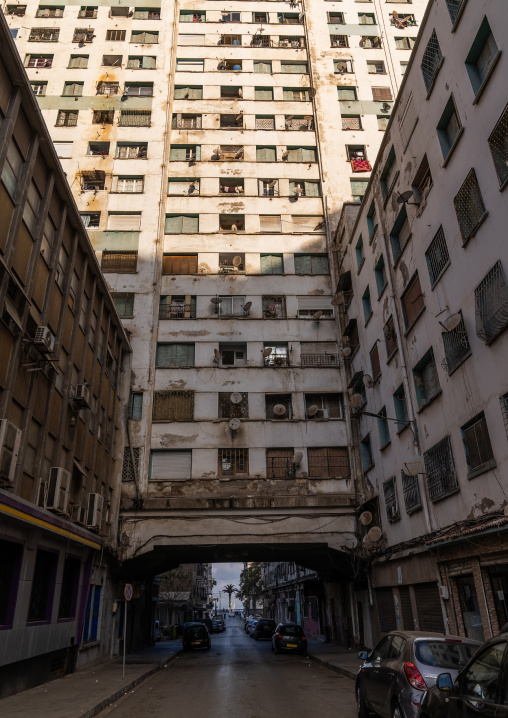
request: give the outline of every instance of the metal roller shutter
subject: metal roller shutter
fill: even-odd
[[[186,479],[191,478],[191,468],[192,450],[185,450],[183,451],[153,451],[151,458],[151,479]]]
[[[441,605],[437,583],[432,582],[413,585],[418,609],[418,622],[420,631],[429,631],[444,632],[445,630]]]
[[[391,587],[387,588],[379,588],[375,590],[379,624],[380,630],[383,634],[397,629],[394,601],[392,589]]]
[[[403,629],[412,631],[415,630],[413,612],[411,603],[409,587],[407,586],[399,586],[400,606],[403,622]]]
[[[331,306],[331,296],[297,296],[298,308],[299,312],[301,310],[330,310]]]

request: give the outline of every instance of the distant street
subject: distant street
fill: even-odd
[[[243,620],[231,617],[227,622],[227,630],[220,634],[212,634],[212,649],[208,651],[191,652],[183,654],[112,707],[102,712],[100,717],[123,718],[165,718],[169,715],[179,718],[195,718],[200,715],[209,718],[309,718],[317,715],[321,718],[355,718],[354,682],[299,656],[272,654],[269,641],[256,641],[243,632]]]

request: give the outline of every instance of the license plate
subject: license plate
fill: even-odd
[[[296,648],[299,646],[296,644],[289,644],[288,642],[287,647],[290,648]]]
[[[195,642],[191,642],[191,645],[201,645],[201,641],[193,641]]]

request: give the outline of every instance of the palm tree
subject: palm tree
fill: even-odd
[[[229,612],[231,609],[231,598],[232,594],[236,592],[238,589],[233,586],[233,584],[227,584],[223,590],[222,592],[226,593],[228,594],[229,602]]]

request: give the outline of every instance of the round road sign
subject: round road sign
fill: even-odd
[[[126,584],[124,590],[124,596],[126,601],[130,601],[132,599],[133,593],[133,588],[131,584]]]

